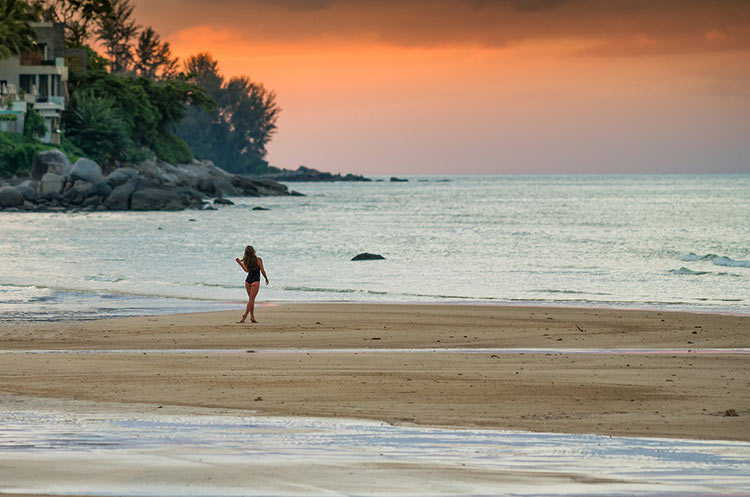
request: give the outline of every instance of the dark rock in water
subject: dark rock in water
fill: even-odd
[[[219,198],[214,199],[213,202],[216,205],[236,205],[231,200],[219,197]]]
[[[73,178],[83,180],[93,184],[103,181],[102,169],[97,163],[89,159],[83,158],[79,158],[73,166],[70,175]]]
[[[180,210],[186,208],[182,198],[179,193],[172,190],[165,190],[154,188],[145,188],[134,192],[131,199],[131,210]]]
[[[395,177],[391,177],[390,180],[390,182],[408,182],[408,179],[406,179]]]
[[[289,194],[290,196],[303,197],[306,195],[297,191],[292,190]]]
[[[14,208],[18,207],[23,206],[24,202],[24,197],[22,192],[15,187],[9,186],[5,186],[0,189],[0,208]]]
[[[252,208],[253,211],[268,211],[271,209],[260,206],[257,206]]]
[[[37,179],[41,179],[46,173],[50,172],[58,174],[62,176],[69,176],[73,166],[70,161],[64,153],[57,149],[44,151],[39,153],[32,164],[31,173],[32,178]]]
[[[351,259],[351,261],[372,260],[383,260],[386,258],[378,254],[366,253],[360,253]]]
[[[288,170],[285,169],[277,173],[264,174],[262,177],[272,179],[276,181],[293,182],[326,182],[343,181],[347,182],[356,181],[371,181],[370,179],[360,175],[355,175],[350,173],[343,176],[339,173],[335,174],[328,172],[321,171],[301,165],[296,171]]]

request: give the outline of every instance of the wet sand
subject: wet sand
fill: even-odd
[[[750,367],[750,356],[743,354],[648,353],[635,355],[587,354],[400,353],[367,354],[351,349],[462,348],[637,348],[667,349],[746,348],[750,346],[750,317],[669,312],[488,306],[349,304],[286,304],[259,308],[260,324],[235,324],[241,310],[229,312],[132,318],[76,323],[0,326],[0,350],[121,350],[116,353],[0,354],[0,391],[5,399],[65,399],[129,404],[145,411],[172,406],[227,409],[239,414],[251,412],[267,415],[301,415],[374,419],[397,423],[524,430],[569,433],[588,433],[750,441]],[[272,353],[266,349],[350,349],[331,353],[308,351]],[[167,349],[202,349],[194,352],[166,353]],[[731,408],[738,416],[725,416]]]

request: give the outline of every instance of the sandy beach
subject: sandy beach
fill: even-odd
[[[146,411],[173,407],[208,408],[272,415],[362,418],[409,424],[492,428],[569,433],[588,433],[750,441],[749,355],[738,353],[686,353],[690,350],[741,348],[750,347],[750,317],[682,312],[487,306],[353,304],[268,304],[258,309],[259,324],[236,324],[241,311],[231,312],[154,316],[84,322],[2,325],[0,333],[0,390],[4,403],[32,399],[36,407],[67,400],[123,405]],[[466,349],[505,349],[561,349],[569,352],[467,353]],[[623,354],[602,350],[610,348],[655,349],[649,352]],[[23,353],[48,350],[69,351],[64,353]],[[441,349],[420,352],[407,349]]]

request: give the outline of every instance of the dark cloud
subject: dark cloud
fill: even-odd
[[[365,40],[404,46],[431,46],[470,43],[496,47],[526,40],[562,39],[585,40],[591,46],[581,53],[600,56],[645,55],[722,51],[750,50],[750,1],[742,0],[410,0],[220,0],[209,3],[196,0],[135,0],[144,23],[157,25],[168,35],[182,29],[197,26],[231,29],[251,41],[294,43],[319,38],[334,39],[344,43]]]

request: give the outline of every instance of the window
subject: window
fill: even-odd
[[[39,75],[39,82],[38,95],[41,97],[49,97],[49,75]]]
[[[27,75],[21,74],[19,77],[19,84],[21,90],[27,93],[32,93],[32,88],[35,83],[35,75]]]

